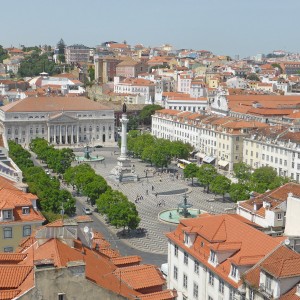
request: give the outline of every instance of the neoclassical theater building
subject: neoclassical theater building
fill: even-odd
[[[96,102],[90,100],[84,97],[50,97],[29,97],[0,107],[0,125],[7,140],[13,140],[20,144],[28,145],[33,138],[40,137],[45,139],[49,142],[56,145],[73,145],[80,144],[102,145],[109,144],[114,141],[114,111]]]

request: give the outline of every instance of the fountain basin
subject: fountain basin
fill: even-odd
[[[88,162],[103,161],[105,158],[102,156],[95,157],[93,156],[89,156],[89,158],[87,158],[83,156],[76,156],[75,159],[77,161],[84,162]]]
[[[180,210],[179,210],[175,208],[173,209],[171,209],[163,211],[159,213],[158,218],[159,220],[164,222],[176,224],[179,224],[181,218],[182,220],[184,217],[181,213],[180,215]],[[205,212],[199,209],[188,209],[189,217],[187,218],[195,218],[200,214]]]

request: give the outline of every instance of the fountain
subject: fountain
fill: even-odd
[[[198,209],[193,209],[191,208],[193,205],[189,203],[188,204],[186,192],[183,196],[183,200],[180,204],[179,202],[177,209],[171,209],[163,211],[159,213],[159,220],[170,223],[178,224],[182,218],[196,218],[200,213],[205,212]]]
[[[91,157],[92,148],[87,145],[86,146],[84,149],[84,156],[76,156],[75,159],[77,161],[84,162],[88,162],[103,161],[105,157],[97,155],[96,157],[92,156]]]

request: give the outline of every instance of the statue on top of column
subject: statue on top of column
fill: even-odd
[[[123,105],[123,113],[126,113],[127,109],[127,107],[125,103]]]

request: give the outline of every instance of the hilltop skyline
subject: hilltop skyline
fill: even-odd
[[[52,6],[42,5],[36,0],[31,0],[30,3],[16,0],[14,5],[17,9],[13,17],[9,12],[12,6],[5,1],[2,5],[2,23],[0,42],[4,47],[24,45],[28,46],[48,44],[55,45],[62,37],[67,45],[80,43],[93,47],[107,40],[126,41],[132,45],[140,43],[146,46],[158,46],[168,43],[177,49],[185,48],[190,49],[206,49],[220,55],[239,55],[243,57],[260,53],[267,53],[279,49],[294,52],[299,52],[296,36],[297,30],[294,21],[297,17],[297,12],[300,8],[300,2],[295,0],[288,0],[283,3],[279,0],[269,1],[254,0],[248,3],[243,3],[237,0],[230,0],[226,2],[215,0],[205,3],[194,0],[188,0],[183,3],[177,0],[169,1],[154,0],[146,4],[136,0],[131,0],[130,4],[122,0],[107,2],[90,0],[83,2],[77,0],[61,2],[57,0],[52,1]]]

